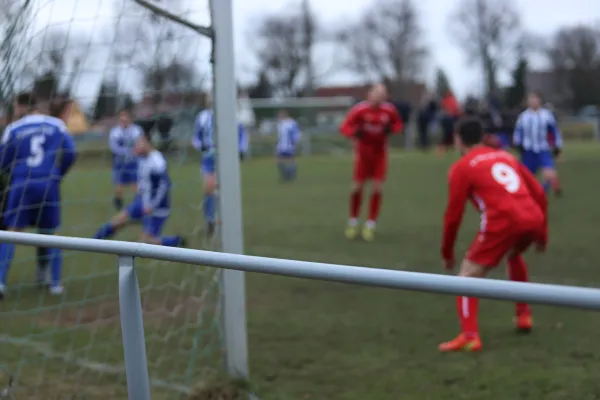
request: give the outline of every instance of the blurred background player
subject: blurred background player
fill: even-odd
[[[119,124],[111,129],[109,135],[109,147],[112,153],[112,173],[114,189],[114,197],[113,201],[114,207],[118,210],[123,209],[123,194],[125,187],[131,187],[135,190],[135,185],[137,181],[137,174],[138,162],[136,158],[133,154],[133,148],[138,138],[144,134],[141,127],[132,123],[132,117],[130,111],[124,110],[119,112]]]
[[[203,177],[204,189],[203,211],[204,219],[207,224],[207,234],[210,238],[214,233],[216,225],[216,192],[217,188],[216,165],[216,152],[214,138],[214,113],[212,109],[212,98],[207,98],[207,108],[201,111],[196,118],[192,144],[195,149],[201,152],[202,157],[201,166],[201,172]],[[242,123],[238,123],[238,138],[240,159],[243,159],[248,149],[248,135],[244,126]]]
[[[289,114],[286,109],[278,111],[278,121],[277,125],[278,139],[276,150],[277,163],[281,181],[288,182],[295,180],[297,175],[296,152],[301,136],[301,132],[297,123]]]
[[[440,122],[442,133],[442,137],[439,145],[438,146],[438,154],[443,154],[454,147],[454,131],[455,125],[461,114],[461,109],[458,101],[452,91],[448,90],[441,99],[440,104],[440,108],[441,118]]]
[[[552,112],[541,106],[541,97],[536,93],[529,93],[528,98],[528,109],[521,113],[517,120],[513,138],[513,144],[521,154],[521,160],[534,175],[541,170],[543,186],[547,193],[551,187],[557,196],[561,195],[562,191],[555,166],[554,157],[561,153],[562,145],[562,136]]]
[[[149,132],[138,137],[133,149],[133,154],[139,158],[137,193],[134,199],[124,210],[120,212],[98,230],[93,238],[100,239],[106,239],[111,237],[131,222],[136,221],[142,221],[142,234],[140,241],[146,243],[173,247],[185,246],[185,240],[180,236],[160,236],[170,213],[170,197],[171,183],[165,158],[152,144]]]
[[[386,101],[387,97],[387,91],[385,85],[377,84],[370,89],[367,101],[360,102],[351,109],[340,127],[341,133],[354,141],[354,164],[353,183],[350,198],[350,216],[346,230],[346,236],[350,239],[357,237],[360,212],[365,183],[372,180],[371,194],[368,218],[362,230],[362,236],[367,241],[373,240],[377,220],[381,206],[382,198],[382,187],[387,174],[388,136],[401,132],[403,128],[403,122],[395,107]]]
[[[540,251],[544,251],[547,241],[547,201],[543,189],[529,170],[508,152],[481,145],[484,132],[481,122],[475,119],[468,119],[459,126],[456,141],[457,147],[463,155],[450,169],[448,202],[444,217],[444,225],[441,254],[447,270],[452,270],[455,264],[454,246],[462,220],[466,203],[470,200],[482,215],[480,229],[461,263],[459,275],[474,278],[483,277],[508,256],[509,276],[511,280],[524,282],[528,280],[528,271],[524,260],[521,255],[531,244],[537,244]],[[456,339],[439,345],[439,351],[477,351],[482,349],[478,326],[478,299],[459,295],[456,304],[461,323],[461,333]],[[528,331],[532,329],[531,310],[526,303],[516,303],[516,324],[519,331]]]
[[[35,108],[35,99],[28,93],[17,96],[15,107],[17,115],[25,115],[7,127],[2,138],[0,166],[3,170],[10,169],[9,189],[4,217],[5,228],[10,231],[21,231],[28,227],[36,227],[39,233],[54,234],[60,225],[61,215],[60,183],[72,166],[76,157],[76,152],[74,142],[62,120],[38,113]],[[46,249],[50,265],[50,294],[59,295],[65,290],[61,284],[62,256],[61,249]],[[4,296],[9,268],[14,254],[15,244],[0,243],[0,299]]]

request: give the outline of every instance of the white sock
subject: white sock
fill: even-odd
[[[372,220],[367,220],[365,224],[365,226],[371,229],[375,228],[376,224],[376,222]]]
[[[348,225],[353,227],[358,225],[358,219],[354,218],[350,218],[348,222]]]

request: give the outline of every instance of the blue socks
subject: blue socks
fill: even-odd
[[[160,238],[161,242],[161,245],[171,247],[176,247],[180,246],[181,242],[181,237],[177,236],[165,236]]]
[[[110,237],[114,235],[115,231],[115,230],[109,221],[99,228],[99,229],[94,236],[95,239],[105,239]]]
[[[7,279],[8,274],[12,260],[14,256],[15,246],[14,244],[4,243],[0,243],[0,283],[6,285]]]
[[[205,194],[204,197],[203,210],[204,214],[204,218],[206,222],[215,222],[215,208],[216,196],[213,194]]]
[[[278,167],[281,179],[286,182],[292,181],[296,179],[297,173],[297,164],[294,162],[278,162]]]
[[[51,248],[53,249],[48,249],[50,260],[51,285],[52,286],[59,286],[61,282],[62,270],[62,250],[57,248]]]

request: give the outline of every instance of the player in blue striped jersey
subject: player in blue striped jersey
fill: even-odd
[[[521,153],[521,161],[534,174],[541,170],[543,185],[547,192],[551,187],[558,196],[562,193],[555,165],[554,158],[560,155],[563,144],[562,137],[554,116],[551,111],[541,106],[540,96],[536,93],[530,93],[528,97],[528,109],[521,113],[517,120],[513,137],[513,144]]]
[[[114,188],[114,195],[113,204],[117,210],[121,210],[123,206],[123,194],[125,187],[135,187],[137,180],[137,176],[138,163],[137,159],[133,154],[133,149],[138,138],[143,135],[143,131],[141,127],[132,123],[132,117],[129,111],[124,110],[119,113],[119,124],[111,129],[109,135],[109,145],[112,155],[112,176]]]
[[[276,148],[277,163],[281,180],[287,182],[295,180],[297,173],[296,154],[301,135],[300,129],[296,121],[292,118],[286,110],[281,110],[278,114],[278,122],[277,126],[278,140]]]
[[[216,170],[216,152],[214,139],[214,114],[212,109],[208,108],[200,112],[196,118],[192,146],[202,153],[201,169],[204,185],[204,192],[203,209],[204,219],[207,224],[207,233],[210,237],[214,232],[216,221],[216,191],[217,187]],[[237,132],[239,144],[239,151],[240,159],[243,159],[248,149],[248,134],[243,124],[239,123]]]
[[[163,155],[153,147],[148,131],[137,139],[133,149],[133,154],[139,158],[137,188],[136,196],[129,205],[101,227],[93,237],[97,239],[105,239],[109,238],[133,221],[142,221],[142,234],[140,241],[146,243],[173,247],[185,246],[185,240],[180,236],[161,236],[162,230],[169,216],[171,207],[170,200],[171,182],[168,172],[167,163]]]
[[[22,94],[17,97],[15,107],[17,114],[24,116],[8,126],[3,135],[0,147],[0,170],[10,170],[9,190],[4,216],[4,222],[8,231],[21,231],[29,227],[36,227],[39,233],[54,234],[61,224],[61,208],[60,183],[72,166],[77,155],[74,142],[62,120],[38,113],[35,109],[35,99],[29,94]],[[59,295],[64,291],[61,284],[62,262],[62,249],[46,249],[50,265],[50,294]],[[0,299],[4,296],[9,268],[14,254],[15,245],[7,243],[0,243]]]

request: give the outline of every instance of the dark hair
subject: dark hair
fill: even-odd
[[[129,108],[123,108],[118,111],[118,114],[125,113],[129,115],[129,116],[133,116],[131,115],[133,114],[131,109]]]
[[[537,91],[529,91],[528,95],[531,96],[532,96],[532,95],[537,97],[541,102],[542,98],[541,93]]]
[[[466,118],[460,122],[458,128],[457,132],[462,142],[466,146],[472,146],[478,144],[482,141],[484,133],[483,123],[477,118]]]
[[[33,109],[36,105],[36,100],[32,93],[26,92],[17,95],[16,99],[17,105],[22,106],[27,106]]]

